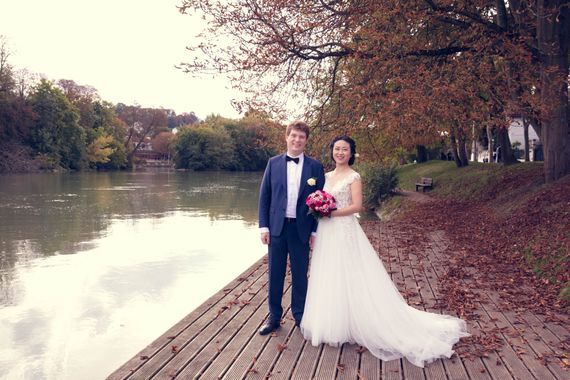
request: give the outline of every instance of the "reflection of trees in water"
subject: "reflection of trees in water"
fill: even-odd
[[[261,173],[230,173],[220,172],[218,173],[192,173],[183,181],[179,183],[181,187],[179,191],[181,197],[179,206],[186,208],[199,209],[207,212],[211,220],[222,219],[240,219],[245,221],[249,224],[257,223],[258,193]]]
[[[2,236],[0,242],[1,282],[5,281],[4,273],[7,268],[13,268],[17,260],[21,262],[23,251],[27,252],[25,256],[31,258],[56,254],[68,254],[89,249],[89,243],[103,235],[114,219],[161,218],[177,211],[196,211],[207,214],[212,220],[229,219],[243,220],[248,224],[255,224],[257,220],[257,199],[261,173],[200,172],[140,173],[113,172],[107,173],[44,174],[20,176],[4,176],[0,182],[0,232]],[[31,248],[23,250],[19,242],[29,242]]]

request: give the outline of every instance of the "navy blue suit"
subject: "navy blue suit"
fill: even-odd
[[[309,215],[305,200],[310,193],[323,188],[325,179],[323,167],[321,163],[305,155],[303,161],[303,165],[296,207],[296,218],[294,222],[286,221],[287,191],[287,168],[286,155],[282,154],[271,158],[267,165],[260,188],[259,211],[259,227],[268,227],[270,232],[270,239],[268,256],[269,260],[269,321],[274,322],[280,321],[283,314],[281,303],[288,255],[290,260],[292,279],[292,289],[291,310],[296,321],[300,322],[303,314],[307,288],[307,276],[309,261],[309,239],[312,232],[316,231],[317,223],[315,219]],[[316,184],[311,186],[308,182],[309,178],[315,178]]]

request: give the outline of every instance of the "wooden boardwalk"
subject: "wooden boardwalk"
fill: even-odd
[[[267,318],[267,264],[263,258],[247,270],[109,376],[108,379],[185,379],[190,378],[213,379],[424,379],[570,379],[570,372],[566,369],[570,336],[568,321],[564,315],[554,320],[527,311],[523,313],[501,309],[500,293],[486,291],[477,298],[477,321],[468,321],[469,329],[474,336],[485,336],[490,330],[499,341],[496,349],[478,355],[468,354],[455,355],[450,359],[438,360],[422,368],[415,367],[405,359],[382,362],[358,346],[346,344],[337,348],[326,345],[314,347],[302,337],[289,312],[290,289],[287,285],[283,300],[284,308],[287,312],[280,329],[268,336],[260,336],[257,331]],[[443,232],[427,233],[423,256],[410,254],[398,247],[397,241],[405,235],[384,225],[366,231],[372,239],[395,283],[412,306],[439,313],[445,312],[437,308],[438,280],[446,270],[448,243]],[[285,282],[290,285],[289,276]]]

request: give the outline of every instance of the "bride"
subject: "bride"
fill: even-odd
[[[324,190],[335,196],[338,209],[332,212],[331,218],[320,218],[313,250],[307,296],[303,318],[300,326],[303,336],[315,346],[324,343],[337,346],[345,342],[354,343],[365,347],[375,356],[383,360],[390,360],[404,357],[418,367],[442,357],[452,357],[454,344],[462,337],[468,336],[465,322],[458,318],[421,311],[409,306],[398,291],[359,224],[355,214],[362,209],[362,186],[359,174],[350,167],[354,162],[356,150],[355,141],[346,136],[338,136],[331,144],[331,156],[337,167],[326,175]]]

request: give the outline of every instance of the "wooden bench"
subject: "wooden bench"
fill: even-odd
[[[432,189],[433,187],[433,179],[431,178],[422,177],[419,182],[417,182],[415,183],[416,189],[416,191],[419,191],[419,188],[421,188],[423,193],[424,191],[425,193],[425,189]]]

